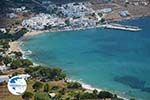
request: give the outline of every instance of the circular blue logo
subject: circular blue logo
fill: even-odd
[[[25,79],[22,79],[24,78],[17,76],[13,76],[15,77],[10,78],[7,85],[9,91],[14,95],[20,95],[24,93],[27,87],[27,83],[26,83]]]

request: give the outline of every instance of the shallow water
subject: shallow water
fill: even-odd
[[[150,37],[150,17],[143,18],[120,22],[123,24],[134,25],[139,26],[144,30],[137,32],[133,32],[117,30],[99,29],[93,29],[81,31],[62,32],[50,33],[44,34],[30,38],[28,41],[24,42],[22,46],[23,50],[31,50],[32,54],[27,57],[31,58],[34,61],[39,63],[56,66],[60,66],[62,68],[68,73],[69,77],[73,79],[80,80],[95,87],[105,89],[119,94],[130,98],[133,97],[143,100],[149,100],[150,96]]]

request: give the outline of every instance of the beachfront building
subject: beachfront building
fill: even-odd
[[[97,20],[93,19],[89,19],[88,17],[82,17],[75,19],[71,19],[70,22],[73,28],[79,28],[92,27],[96,27]]]
[[[86,2],[81,2],[79,3],[72,3],[56,5],[57,4],[50,4],[48,7],[49,12],[51,7],[52,9],[50,14],[41,13],[36,15],[36,16],[30,18],[23,21],[22,24],[23,27],[28,29],[29,30],[48,30],[52,29],[57,30],[72,29],[91,27],[95,27],[101,20],[103,16],[101,16],[90,7],[87,6],[90,6],[90,3]],[[113,10],[109,8],[102,11],[106,12],[110,12]]]
[[[45,28],[45,26],[50,26],[48,25],[55,26],[61,25],[60,26],[66,25],[65,24],[64,19],[58,17],[54,17],[49,14],[39,13],[41,14],[36,15],[36,16],[29,19],[25,20],[22,22],[22,26],[30,30],[44,30]]]

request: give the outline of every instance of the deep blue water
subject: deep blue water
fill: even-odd
[[[44,34],[37,36],[31,38],[22,45],[23,50],[31,50],[32,54],[27,57],[31,58],[34,61],[40,63],[48,65],[58,66],[64,69],[68,73],[69,77],[73,79],[80,80],[95,87],[100,88],[111,91],[130,98],[133,97],[143,100],[150,100],[150,28],[150,17],[146,17],[144,18],[137,19],[125,21],[120,22],[123,24],[134,25],[141,27],[142,31],[137,32],[121,31],[122,30],[97,29],[83,30],[79,31],[63,32],[50,33]]]

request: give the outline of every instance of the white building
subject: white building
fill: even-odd
[[[45,26],[51,25],[52,26],[65,25],[64,20],[60,18],[56,17],[55,18],[48,14],[44,14],[43,13],[36,15],[36,16],[29,19],[23,21],[22,23],[23,27],[27,28],[28,29],[38,30],[42,30],[46,27]]]
[[[79,17],[87,15],[91,13],[91,9],[86,7],[84,4],[85,3],[68,3],[70,4],[65,4],[60,7],[59,8],[60,12],[61,10],[65,16],[70,17]]]

